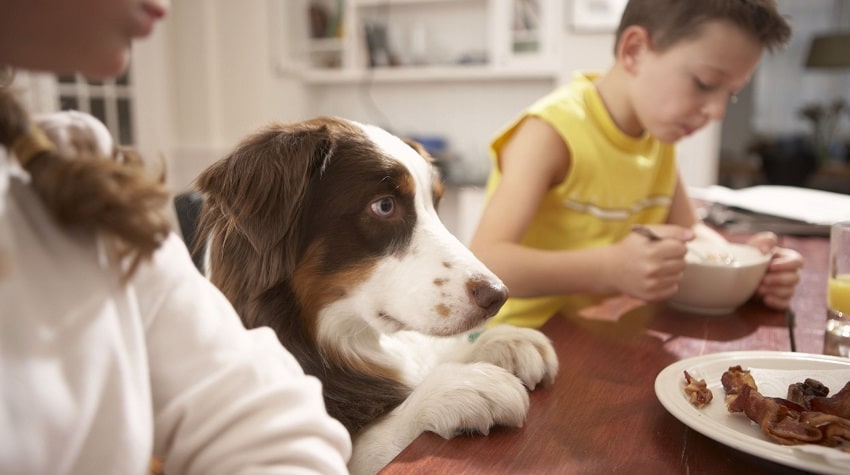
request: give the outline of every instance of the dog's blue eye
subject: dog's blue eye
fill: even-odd
[[[395,208],[395,202],[393,198],[389,197],[386,197],[375,201],[371,203],[370,208],[377,216],[382,217],[388,217],[392,215]]]

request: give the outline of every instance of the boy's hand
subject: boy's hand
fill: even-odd
[[[788,308],[796,286],[800,279],[799,272],[803,265],[804,260],[799,253],[791,249],[775,247],[778,241],[775,233],[763,232],[753,236],[747,243],[760,249],[762,253],[773,253],[768,269],[759,286],[756,293],[768,307],[780,310],[784,310]]]
[[[631,296],[648,301],[660,301],[669,298],[677,291],[685,266],[686,242],[694,238],[692,229],[673,225],[658,225],[656,226],[647,226],[658,239],[654,239],[635,232],[628,234],[623,240],[612,246],[613,268],[610,274],[611,284],[619,291]]]

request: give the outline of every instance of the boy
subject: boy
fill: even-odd
[[[492,322],[539,327],[558,311],[571,313],[600,302],[605,295],[620,293],[646,301],[661,301],[673,295],[682,276],[687,241],[696,238],[723,239],[700,224],[676,169],[673,143],[724,115],[727,101],[749,81],[764,50],[783,46],[790,37],[790,26],[778,12],[774,0],[630,0],[626,6],[616,35],[615,64],[602,75],[578,73],[571,84],[557,89],[531,106],[491,143],[495,162],[488,185],[488,202],[470,246],[474,252],[509,285],[512,297]],[[792,250],[778,248],[757,293],[768,307],[787,309],[803,258]],[[771,233],[760,233],[749,242],[766,252],[775,247],[778,238]],[[655,241],[630,231],[635,224],[647,225],[662,239]]]

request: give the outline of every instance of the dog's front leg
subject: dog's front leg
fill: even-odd
[[[522,383],[517,377],[500,367],[485,363],[464,364],[456,363],[445,363],[434,368],[402,404],[359,434],[354,441],[353,453],[349,468],[353,474],[372,474],[377,472],[423,432],[430,431],[448,439],[460,433],[480,433],[486,435],[494,425],[522,427],[529,405],[528,393]]]
[[[365,429],[354,439],[352,455],[348,467],[352,475],[372,475],[376,473],[387,464],[418,436],[419,432],[411,426],[406,427],[401,423],[398,408]]]

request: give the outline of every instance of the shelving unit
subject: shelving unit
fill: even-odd
[[[538,79],[557,76],[557,35],[563,7],[559,0],[297,0],[298,9],[286,8],[292,4],[285,0],[270,0],[277,10],[271,17],[290,22],[289,48],[279,48],[278,67],[283,72],[300,74],[307,84],[339,84],[365,81],[392,82]]]
[[[400,82],[398,83],[468,81],[477,80],[490,81],[536,79],[553,77],[555,72],[543,69],[537,70],[519,69],[503,70],[485,66],[422,66],[418,67],[360,69],[356,70],[325,70],[315,69],[302,72],[303,79],[310,84],[325,85],[353,83],[367,81],[375,83],[383,83]]]

